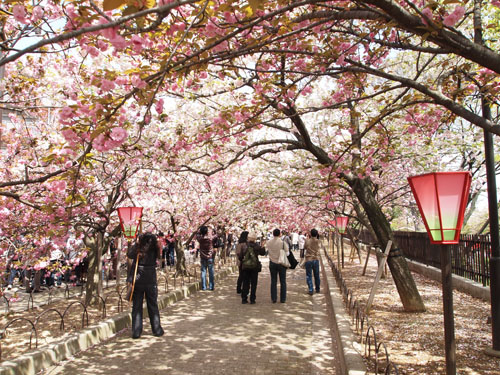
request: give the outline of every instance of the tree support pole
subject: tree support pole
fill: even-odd
[[[493,141],[493,137],[492,133],[485,131],[484,133],[485,155],[487,175],[488,196],[489,218],[491,246],[490,271],[490,287],[491,303],[492,325],[492,348],[486,349],[486,353],[500,358],[500,250],[499,229],[498,216],[497,193],[494,156]]]
[[[444,323],[445,345],[446,375],[456,375],[456,346],[454,330],[453,296],[451,265],[451,257],[450,250],[447,245],[441,245],[441,266],[442,284],[443,306]]]

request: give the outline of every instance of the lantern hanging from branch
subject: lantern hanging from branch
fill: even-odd
[[[143,207],[118,207],[118,213],[123,234],[126,238],[131,239],[135,239],[140,229]]]
[[[346,231],[347,226],[348,222],[348,217],[344,216],[338,216],[340,217],[336,217],[336,226],[340,234],[344,234]]]

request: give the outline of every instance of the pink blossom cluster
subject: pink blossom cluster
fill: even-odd
[[[452,13],[448,14],[443,20],[443,24],[449,27],[451,27],[458,23],[458,21],[462,19],[464,17],[465,13],[465,8],[462,6],[457,6]]]
[[[67,142],[69,143],[71,147],[74,147],[76,145],[79,140],[79,138],[77,134],[71,129],[65,129],[61,131],[61,133]]]
[[[445,26],[451,27],[455,25],[464,17],[465,13],[465,8],[459,4],[452,12],[447,14],[442,21]],[[427,6],[421,13],[426,17],[422,17],[422,22],[426,25],[428,25],[428,20],[437,22],[438,18],[434,16],[433,11]]]
[[[49,190],[53,192],[54,193],[61,193],[65,192],[67,185],[66,181],[64,180],[55,180],[48,183]]]
[[[95,149],[101,152],[104,152],[118,147],[124,143],[128,135],[127,131],[123,128],[119,127],[115,127],[107,134],[102,133],[97,136],[93,141],[93,145]]]

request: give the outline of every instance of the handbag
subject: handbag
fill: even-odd
[[[127,282],[127,287],[126,300],[130,302],[132,301],[132,298],[134,290],[137,273],[138,267],[139,256],[139,252],[138,252],[136,260],[136,263],[133,277],[132,282]]]
[[[287,258],[290,264],[290,269],[295,269],[299,262],[296,259],[292,251],[289,251]]]
[[[290,266],[290,263],[286,254],[286,252],[284,248],[284,244],[283,242],[283,246],[280,250],[279,258],[277,263],[287,268],[291,267]]]

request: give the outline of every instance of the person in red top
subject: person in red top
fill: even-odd
[[[200,258],[201,272],[201,290],[207,290],[206,279],[207,268],[208,268],[209,278],[209,284],[208,289],[212,291],[214,290],[214,265],[215,251],[213,247],[213,236],[209,236],[207,226],[201,226],[197,235],[196,240],[199,245]]]

